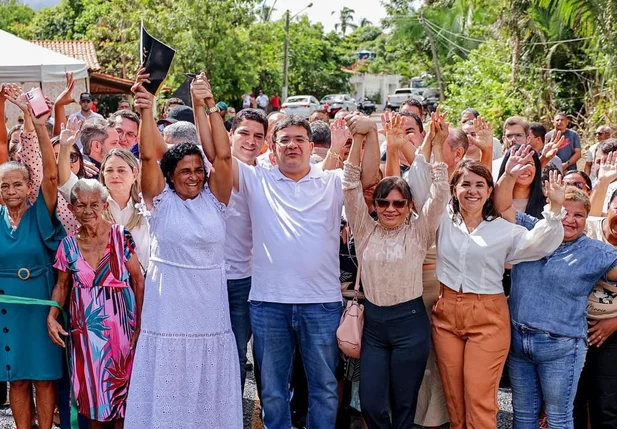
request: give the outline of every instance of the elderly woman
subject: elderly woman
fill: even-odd
[[[153,98],[140,83],[134,85],[135,105],[141,112],[142,122],[139,141],[142,164],[141,181],[144,201],[149,212],[152,249],[146,284],[140,340],[137,346],[126,417],[126,427],[132,429],[181,427],[242,429],[242,403],[238,357],[230,320],[224,258],[226,204],[230,199],[232,187],[231,147],[222,117],[216,112],[215,103],[206,77],[203,73],[192,84],[201,88],[195,102],[196,114],[205,114],[204,106],[208,109],[213,139],[210,143],[204,141],[204,153],[213,154],[213,171],[207,176],[202,150],[193,143],[184,143],[174,146],[165,153],[159,166],[155,146],[163,143],[154,119],[152,109]],[[139,83],[148,79],[148,74],[138,76]]]
[[[502,285],[505,264],[516,264],[539,259],[554,251],[562,241],[563,229],[560,218],[563,187],[559,182],[552,181],[550,196],[551,204],[542,214],[544,219],[531,231],[500,218],[493,201],[493,179],[488,169],[478,162],[466,160],[459,164],[450,180],[452,197],[450,206],[442,218],[437,237],[437,276],[441,284],[441,294],[433,310],[433,338],[439,370],[443,383],[452,429],[460,429],[469,426],[487,428],[496,427],[498,386],[510,345],[510,321],[507,302]]]
[[[399,177],[386,177],[376,187],[373,199],[377,214],[376,222],[369,214],[360,183],[360,155],[363,136],[356,133],[345,168],[344,193],[345,211],[356,241],[365,296],[365,318],[361,356],[360,395],[363,416],[369,428],[412,427],[414,423],[418,394],[425,370],[430,346],[430,325],[422,297],[422,264],[427,251],[434,242],[436,230],[448,199],[447,166],[442,161],[441,145],[447,136],[447,125],[440,120],[432,126],[440,131],[433,141],[434,164],[432,168],[433,182],[428,200],[418,218],[410,220],[414,206],[409,185]],[[403,119],[396,115],[386,127],[387,144],[394,146],[396,138],[406,141]]]
[[[80,179],[71,190],[70,208],[81,225],[77,231],[63,239],[57,253],[55,265],[59,272],[58,279],[51,298],[63,306],[70,291],[70,339],[69,343],[73,392],[80,413],[90,419],[92,429],[102,428],[102,422],[115,422],[115,428],[121,428],[124,416],[135,345],[139,334],[139,324],[144,292],[144,280],[131,234],[125,227],[106,221],[102,216],[107,208],[108,191],[98,181],[91,179]],[[61,347],[66,346],[60,335],[68,335],[57,321],[60,309],[51,307],[47,321],[50,338]]]
[[[39,140],[43,165],[43,175],[38,196],[31,205],[28,197],[33,190],[28,169],[22,164],[11,162],[0,165],[0,193],[4,205],[0,206],[0,299],[0,309],[4,339],[4,352],[0,360],[0,366],[3,370],[0,381],[10,381],[10,401],[17,428],[29,428],[31,423],[31,383],[36,389],[39,428],[51,429],[55,402],[55,387],[53,381],[62,377],[61,348],[56,346],[46,334],[45,324],[48,308],[35,300],[49,300],[54,281],[53,258],[64,232],[55,212],[57,197],[57,171],[54,154],[45,125],[49,115],[33,119],[34,127]],[[31,301],[27,305],[7,302],[15,297]]]
[[[148,269],[150,242],[147,222],[143,215],[138,208],[141,200],[140,194],[139,167],[138,161],[132,153],[126,149],[114,148],[107,153],[101,162],[99,179],[109,192],[108,205],[103,215],[106,221],[125,226],[132,235],[136,245],[135,251],[138,256],[144,272]],[[74,172],[73,157],[73,142],[77,139],[79,127],[70,121],[66,129],[61,132],[61,145],[58,160],[60,191],[64,197],[68,199],[72,188],[77,181],[79,176]]]

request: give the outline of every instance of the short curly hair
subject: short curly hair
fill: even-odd
[[[164,155],[160,163],[161,170],[170,189],[175,189],[171,179],[179,161],[188,156],[195,155],[199,156],[205,169],[205,165],[204,156],[200,148],[195,143],[183,143],[172,146]]]

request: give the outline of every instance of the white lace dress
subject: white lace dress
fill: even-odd
[[[242,428],[242,401],[239,366],[234,336],[231,328],[225,274],[224,254],[226,209],[207,188],[194,200],[182,200],[169,188],[156,198],[149,216],[151,239],[151,257],[146,281],[141,330],[135,354],[126,412],[125,429],[163,429]]]

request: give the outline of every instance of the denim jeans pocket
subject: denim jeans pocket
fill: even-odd
[[[263,303],[263,301],[259,301],[251,300],[253,301],[249,301],[250,306],[253,307],[257,307],[262,305]]]
[[[320,304],[323,309],[328,312],[332,312],[341,311],[343,307],[341,302],[332,302],[330,303],[322,303]]]
[[[553,341],[564,342],[570,341],[573,342],[576,340],[575,338],[557,335],[548,332],[544,332],[545,336],[549,339]]]

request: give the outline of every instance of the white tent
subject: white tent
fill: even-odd
[[[73,72],[75,79],[88,78],[87,63],[39,46],[22,39],[7,32],[0,30],[0,46],[2,46],[2,53],[0,57],[0,82],[64,82],[66,72]]]

